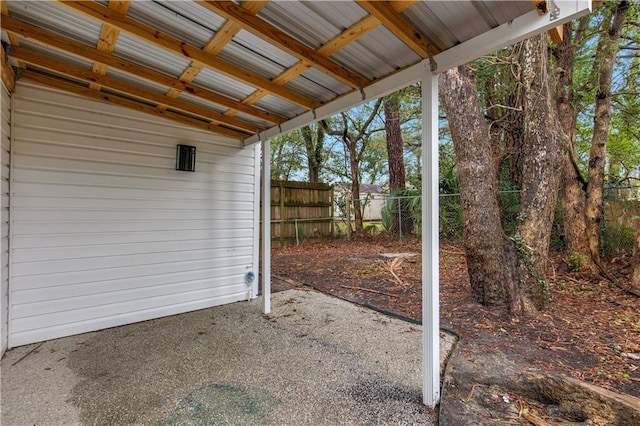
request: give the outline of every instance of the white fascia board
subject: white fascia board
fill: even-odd
[[[439,73],[474,60],[482,56],[518,42],[589,13],[592,8],[592,0],[568,0],[562,1],[556,0],[556,4],[560,9],[557,19],[551,20],[549,14],[541,16],[534,10],[511,21],[490,30],[474,38],[453,47],[433,57],[436,64],[435,73]],[[243,147],[260,142],[265,137],[269,139],[323,119],[368,101],[389,94],[420,80],[431,69],[430,60],[426,59],[416,64],[378,81],[364,88],[364,99],[361,92],[356,90],[334,100],[318,108],[314,111],[309,111],[283,123],[279,126],[274,126],[255,136],[243,141]]]
[[[474,60],[480,57],[538,34],[582,16],[590,12],[592,8],[592,0],[573,0],[571,1],[556,1],[555,3],[560,9],[558,17],[552,21],[549,14],[541,16],[534,10],[511,21],[501,25],[478,36],[434,56],[437,66],[434,72],[439,73]]]

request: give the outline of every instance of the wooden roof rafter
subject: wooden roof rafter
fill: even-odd
[[[365,78],[340,65],[278,29],[274,26],[230,1],[198,0],[198,3],[217,14],[235,22],[240,25],[246,30],[269,42],[273,45],[295,56],[301,61],[306,63],[315,68],[319,69],[334,78],[355,89],[365,86],[369,83]]]
[[[145,41],[186,58],[199,62],[212,69],[251,86],[262,89],[274,95],[308,110],[316,104],[310,99],[294,91],[275,84],[269,80],[231,63],[225,61],[200,49],[169,35],[97,3],[73,0],[57,0],[58,4],[62,5],[84,15],[103,23],[109,24]]]
[[[357,0],[358,5],[375,17],[390,31],[423,59],[441,52],[424,34],[423,34],[390,6],[390,2],[377,1]]]
[[[368,15],[362,19],[343,31],[335,37],[324,43],[321,47],[315,51],[319,54],[328,57],[334,54],[359,38],[382,24],[375,16]],[[271,80],[274,83],[281,85],[285,84],[306,71],[312,66],[306,62],[301,60],[278,75]],[[391,6],[395,11],[399,13],[409,8],[420,1],[418,0],[408,0],[406,1],[397,1],[391,2]],[[251,105],[257,102],[269,93],[259,89],[241,101],[244,104]],[[238,112],[232,109],[225,112],[225,115],[233,115]]]
[[[138,77],[159,85],[181,92],[185,92],[202,99],[227,108],[234,108],[247,115],[272,123],[284,121],[283,117],[241,103],[235,100],[192,84],[186,83],[149,68],[115,56],[110,53],[101,52],[96,49],[83,44],[23,22],[2,14],[2,29],[17,40],[25,38],[62,52],[94,62],[100,63],[112,68]]]
[[[169,98],[162,94],[153,92],[133,84],[127,83],[94,71],[85,70],[81,68],[44,55],[23,47],[13,47],[9,52],[9,56],[35,66],[72,79],[81,81],[90,85],[95,83],[100,87],[106,87],[117,92],[155,104],[164,104],[177,110],[200,117],[218,124],[223,124],[251,133],[264,130],[264,128],[233,118],[200,106],[176,99]]]
[[[22,74],[23,77],[39,83],[83,96],[101,101],[110,103],[157,116],[163,117],[179,123],[238,139],[242,139],[248,136],[244,133],[192,117],[191,117],[168,110],[159,110],[155,106],[147,104],[118,95],[92,89],[88,87],[47,75],[31,70],[24,70]]]
[[[119,29],[107,24],[103,24],[102,26],[97,45],[97,49],[102,52],[108,53],[112,53],[115,47],[117,39],[119,35]],[[126,14],[129,8],[131,0],[109,0],[108,7],[121,13]],[[93,71],[106,76],[107,70],[107,66],[98,62],[93,63]],[[95,83],[91,83],[89,87],[96,90],[100,90],[100,86]]]
[[[217,55],[232,39],[243,27],[232,21],[227,21],[208,42],[203,48],[203,52],[213,55]],[[195,79],[200,72],[204,69],[204,65],[196,61],[192,61],[188,67],[184,70],[179,79],[184,82],[189,83]],[[268,0],[251,0],[242,2],[242,7],[250,13],[257,14],[268,2]],[[167,96],[175,98],[181,93],[178,89],[172,88],[167,92]]]

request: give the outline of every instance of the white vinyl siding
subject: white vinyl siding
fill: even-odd
[[[8,271],[9,261],[9,173],[10,149],[11,141],[10,137],[11,125],[11,101],[10,94],[2,84],[1,113],[0,131],[1,135],[0,160],[0,184],[1,190],[0,199],[0,226],[1,230],[0,239],[0,259],[1,263],[0,276],[1,293],[0,310],[1,317],[0,321],[0,336],[1,340],[0,351],[0,357],[7,348],[8,326],[8,309],[9,275]]]
[[[254,267],[255,148],[240,149],[238,141],[119,107],[87,99],[49,88],[21,82],[15,92],[13,167],[13,221],[10,346],[14,346],[193,310],[246,299],[250,296],[243,277]],[[196,145],[196,173],[175,171],[176,144]]]

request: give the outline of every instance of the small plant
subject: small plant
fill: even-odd
[[[574,272],[579,272],[584,270],[586,266],[587,262],[589,258],[586,254],[578,252],[574,252],[566,258],[566,262],[570,270]]]

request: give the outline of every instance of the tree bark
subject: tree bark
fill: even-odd
[[[606,148],[611,117],[611,89],[614,63],[619,47],[619,42],[622,28],[630,5],[628,1],[621,1],[617,5],[612,17],[608,19],[598,43],[594,65],[597,70],[597,84],[593,132],[588,171],[587,195],[585,205],[585,213],[590,254],[593,260],[599,264],[600,258],[600,230],[602,213]]]
[[[319,182],[319,179],[323,161],[324,160],[323,156],[324,138],[325,135],[323,126],[317,123],[315,131],[310,125],[305,126],[300,129],[305,145],[308,168],[308,172],[309,182]]]
[[[440,75],[440,97],[448,119],[456,155],[464,225],[464,242],[473,297],[483,305],[507,305],[508,300],[505,285],[506,278],[504,268],[505,256],[500,211],[496,195],[498,190],[489,129],[479,102],[474,77],[467,66],[459,66]]]
[[[406,179],[404,161],[403,141],[401,131],[401,124],[399,100],[397,94],[385,97],[384,102],[386,141],[388,159],[389,181],[389,186],[391,191],[405,189],[406,183]]]
[[[588,16],[580,20],[578,28],[574,33],[571,22],[563,25],[564,39],[557,46],[556,62],[557,68],[556,105],[558,112],[558,120],[568,141],[562,160],[561,201],[563,216],[565,247],[565,251],[568,256],[576,255],[585,256],[581,268],[595,272],[595,265],[590,255],[590,249],[586,231],[587,227],[584,212],[585,208],[584,187],[585,182],[577,165],[576,150],[576,123],[577,119],[574,104],[573,76],[575,51],[581,43],[582,36],[588,24]]]
[[[637,295],[640,295],[640,217],[636,221],[636,233],[634,246],[633,251],[632,263],[633,267],[630,284],[632,292]]]
[[[527,278],[524,283],[527,295],[537,308],[542,308],[549,300],[549,289],[545,279],[548,262],[548,253],[557,200],[560,178],[560,166],[565,142],[563,133],[558,126],[557,108],[554,104],[552,91],[549,85],[547,53],[548,43],[546,33],[522,41],[519,59],[520,77],[523,99],[523,161],[520,221],[517,227],[516,246],[520,261],[533,279]],[[513,309],[529,311],[530,307],[521,305]]]

